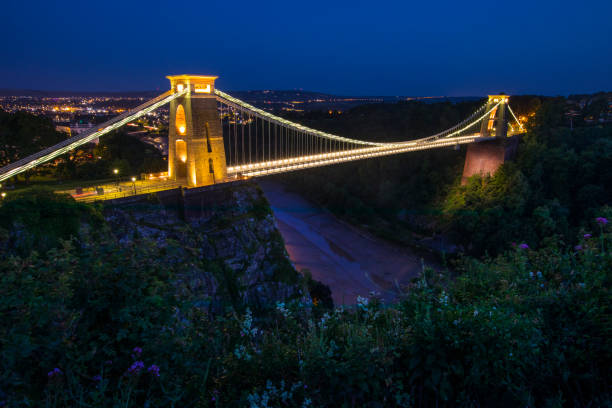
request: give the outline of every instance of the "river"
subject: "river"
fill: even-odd
[[[308,269],[314,279],[322,282],[330,287],[335,305],[354,304],[358,296],[367,296],[372,292],[378,292],[383,299],[388,302],[396,300],[401,289],[405,285],[422,270],[422,258],[411,250],[377,238],[338,219],[330,213],[295,193],[287,191],[281,183],[266,179],[258,181],[272,207],[278,228],[284,239],[286,248],[291,260],[298,271]]]

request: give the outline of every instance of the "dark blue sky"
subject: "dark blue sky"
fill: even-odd
[[[219,75],[218,88],[228,90],[263,89],[303,89],[341,94],[380,95],[478,95],[503,91],[510,93],[568,94],[612,89],[612,1],[550,1],[546,0],[512,1],[343,1],[293,0],[281,1],[117,1],[111,0],[45,1],[7,0],[2,3],[2,21],[0,25],[0,88],[19,88],[57,90],[143,90],[168,88],[167,74],[193,73]]]

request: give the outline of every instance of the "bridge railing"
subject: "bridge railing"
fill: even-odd
[[[105,201],[109,200],[153,193],[178,188],[187,184],[185,180],[181,180],[177,181],[154,182],[143,186],[136,183],[132,185],[128,184],[124,184],[120,185],[121,191],[115,191],[109,192],[105,189],[103,194],[98,194],[99,188],[109,187],[107,186],[99,186],[101,187],[91,189],[91,194],[71,194],[76,201],[83,202],[88,202]]]

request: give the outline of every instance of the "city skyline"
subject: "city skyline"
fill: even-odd
[[[612,62],[609,43],[612,31],[606,20],[612,9],[610,2],[591,1],[579,9],[570,1],[532,3],[521,1],[501,6],[487,2],[418,4],[381,3],[375,8],[364,2],[289,4],[277,2],[256,5],[240,1],[229,4],[185,2],[178,8],[170,2],[93,3],[65,2],[60,6],[36,0],[35,2],[5,4],[6,18],[0,34],[10,40],[3,43],[4,62],[0,65],[0,88],[90,92],[166,90],[168,74],[193,73],[219,75],[218,87],[230,90],[268,89],[301,89],[338,95],[430,95],[460,96],[492,93],[561,95],[612,90],[612,78],[608,72]]]

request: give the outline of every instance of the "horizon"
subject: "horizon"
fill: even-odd
[[[262,88],[260,89],[241,89],[225,90],[230,93],[255,92],[298,92],[327,95],[332,96],[373,98],[377,97],[398,98],[429,98],[433,99],[450,98],[465,98],[480,97],[484,98],[488,95],[501,94],[505,94],[509,96],[530,96],[547,97],[551,98],[556,97],[563,97],[612,93],[612,90],[602,90],[590,92],[580,92],[564,94],[521,93],[512,94],[504,91],[493,91],[482,94],[440,95],[426,95],[360,94],[344,94],[334,93],[316,90],[302,89],[282,89]],[[10,88],[0,87],[0,93],[6,93],[0,96],[28,96],[30,95],[10,94],[12,92],[36,92],[50,94],[62,94],[60,93],[89,95],[98,94],[144,94],[149,93],[154,94],[166,91],[162,89],[118,90],[87,90],[77,89],[73,90],[61,89],[42,89],[20,88]]]

